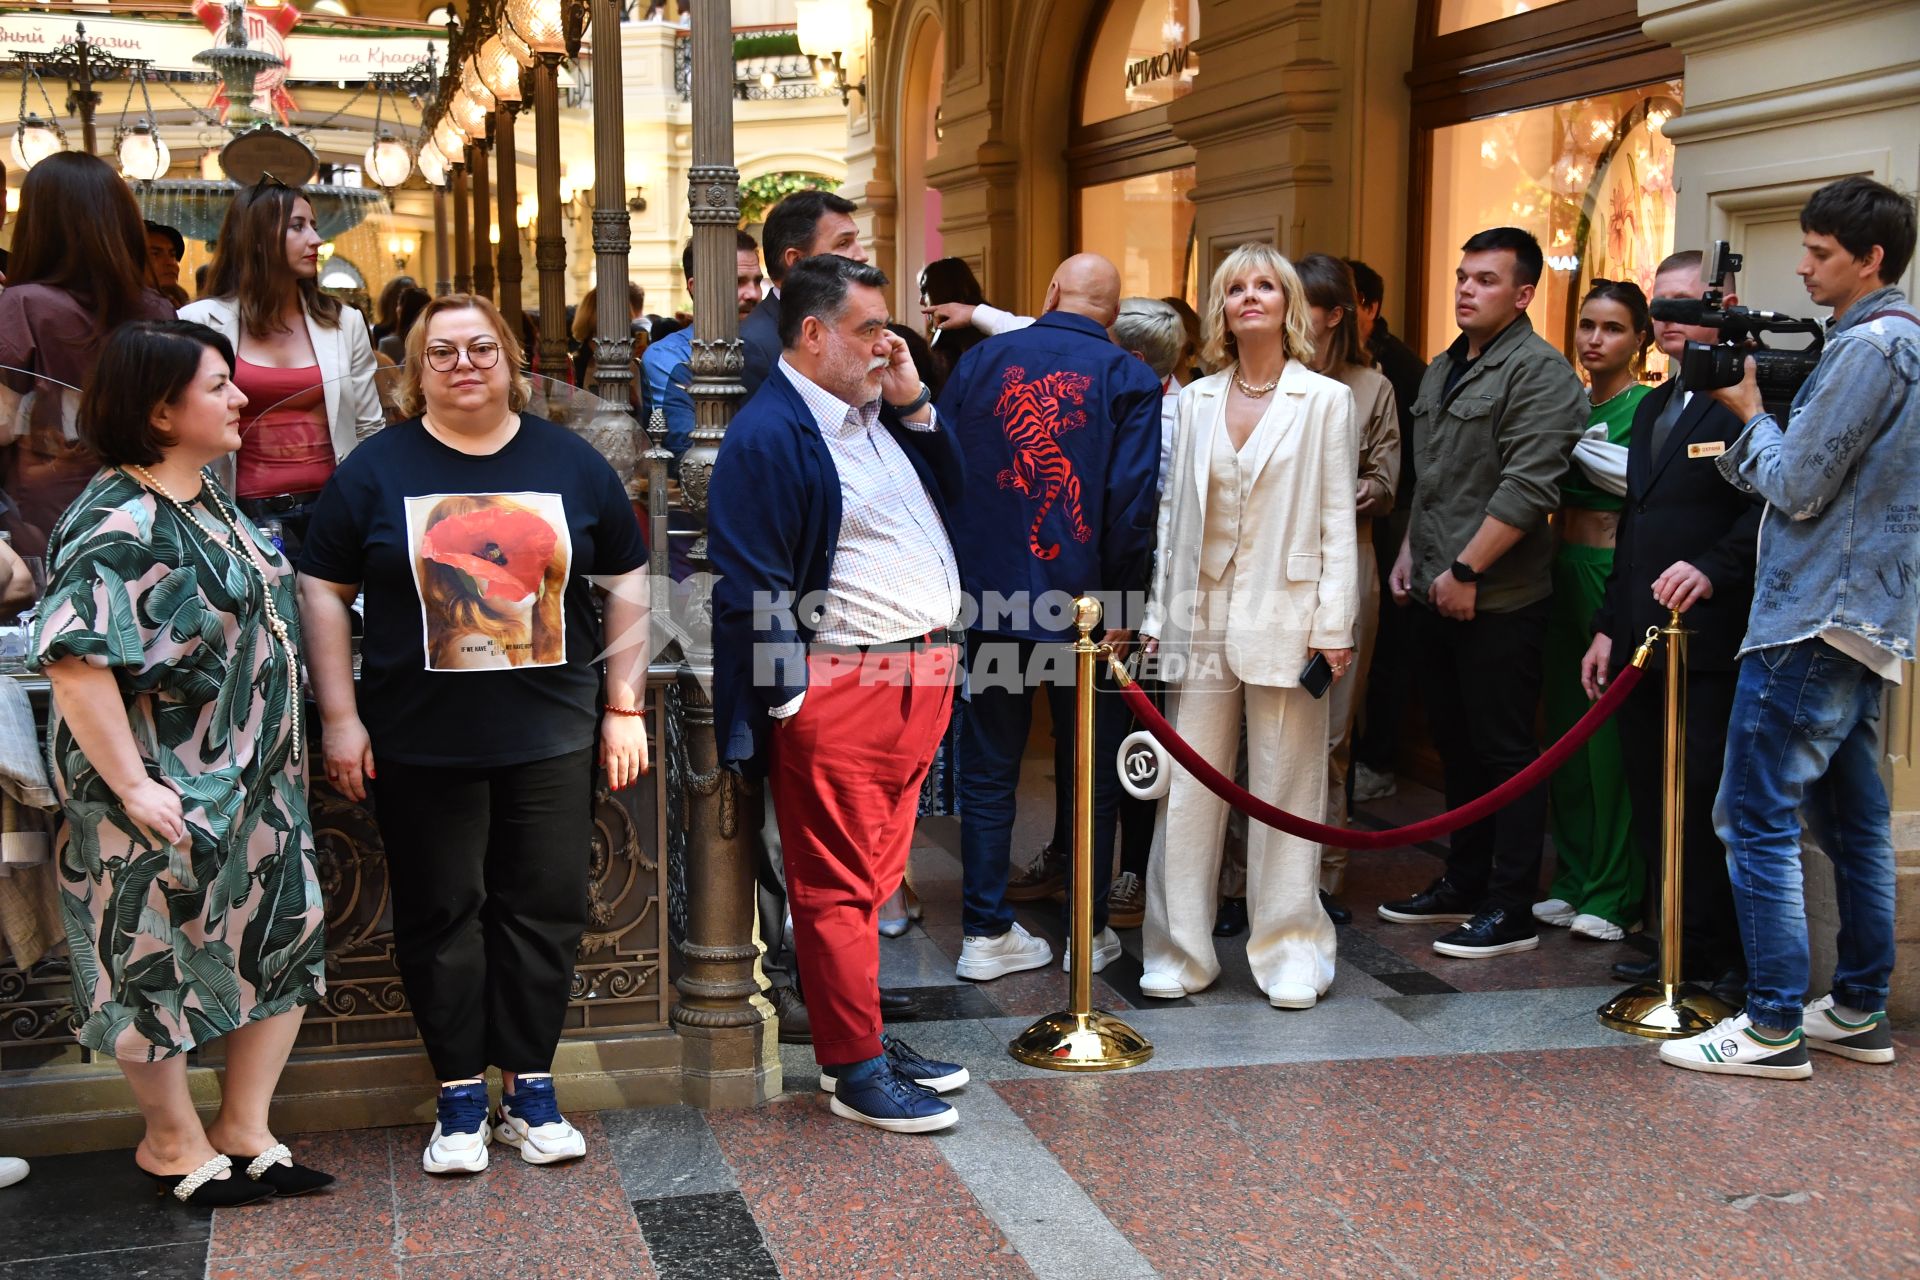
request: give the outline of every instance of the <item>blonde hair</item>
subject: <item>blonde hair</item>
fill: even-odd
[[[508,409],[519,413],[531,400],[530,384],[522,368],[523,349],[517,335],[510,332],[501,314],[491,300],[476,294],[451,293],[433,298],[422,310],[407,334],[401,376],[395,398],[401,415],[410,418],[424,412],[425,399],[421,381],[424,365],[424,351],[431,322],[436,315],[459,310],[474,310],[480,312],[493,329],[501,347],[501,359],[509,368]]]
[[[1252,241],[1237,246],[1215,270],[1208,291],[1208,310],[1203,319],[1202,361],[1215,370],[1237,362],[1236,343],[1226,324],[1226,295],[1228,287],[1238,279],[1266,276],[1278,283],[1285,300],[1282,340],[1286,358],[1311,366],[1316,352],[1311,319],[1303,286],[1292,264],[1272,245]]]

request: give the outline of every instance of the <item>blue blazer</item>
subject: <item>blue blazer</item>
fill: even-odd
[[[740,324],[740,333],[745,361],[742,380],[748,398],[753,397],[778,363],[783,350],[778,331],[781,312],[780,300],[770,292]]]
[[[709,553],[717,579],[713,589],[714,709],[722,762],[756,777],[765,775],[769,709],[781,705],[807,689],[806,650],[820,621],[842,518],[839,472],[811,413],[790,380],[776,368],[729,424],[709,488]],[[882,422],[900,444],[926,489],[951,541],[963,477],[959,449],[947,423],[932,431],[914,431],[883,407]]]

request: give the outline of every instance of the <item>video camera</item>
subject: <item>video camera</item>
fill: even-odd
[[[1819,360],[1826,332],[1820,321],[1738,306],[1724,306],[1727,279],[1741,269],[1744,260],[1724,240],[1715,242],[1706,275],[1709,286],[1701,299],[1655,299],[1650,308],[1653,318],[1667,322],[1716,328],[1721,340],[1711,344],[1688,341],[1681,362],[1681,379],[1687,390],[1701,391],[1738,385],[1744,377],[1744,360],[1751,355],[1755,361],[1758,384],[1765,409],[1784,427],[1792,400]],[[1801,350],[1778,350],[1765,347],[1760,335],[1767,333],[1806,333],[1812,337],[1811,345]]]

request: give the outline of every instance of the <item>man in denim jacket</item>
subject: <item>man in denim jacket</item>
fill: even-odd
[[[1735,905],[1750,974],[1746,1009],[1710,1031],[1660,1047],[1663,1060],[1693,1070],[1784,1079],[1810,1076],[1809,1047],[1864,1062],[1891,1063],[1895,1052],[1884,1012],[1894,960],[1894,865],[1888,798],[1879,773],[1883,686],[1901,681],[1920,620],[1920,319],[1896,287],[1914,254],[1916,217],[1912,200],[1864,177],[1850,177],[1816,191],[1801,213],[1805,256],[1798,269],[1814,303],[1834,308],[1831,333],[1816,369],[1795,397],[1785,429],[1762,407],[1751,360],[1744,383],[1714,393],[1746,426],[1717,463],[1729,482],[1765,497],[1754,598],[1741,664],[1714,823],[1728,849]],[[1810,964],[1800,855],[1801,815],[1834,866],[1841,919],[1832,994],[1804,1007]]]

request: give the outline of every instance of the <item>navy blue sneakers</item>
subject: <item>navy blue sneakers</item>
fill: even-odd
[[[957,1064],[926,1058],[903,1041],[889,1035],[881,1037],[888,1066],[897,1074],[909,1081],[937,1094],[944,1094],[963,1087],[970,1079],[967,1069]],[[830,1095],[837,1092],[841,1067],[822,1067],[819,1087]]]
[[[487,1123],[489,1104],[487,1087],[481,1081],[443,1086],[437,1096],[437,1122],[423,1155],[423,1168],[430,1174],[476,1174],[487,1167],[490,1130]]]
[[[879,1070],[854,1079],[838,1079],[829,1104],[833,1114],[887,1131],[902,1133],[924,1133],[947,1129],[957,1122],[958,1112],[930,1091],[896,1074],[890,1063],[883,1063]]]

